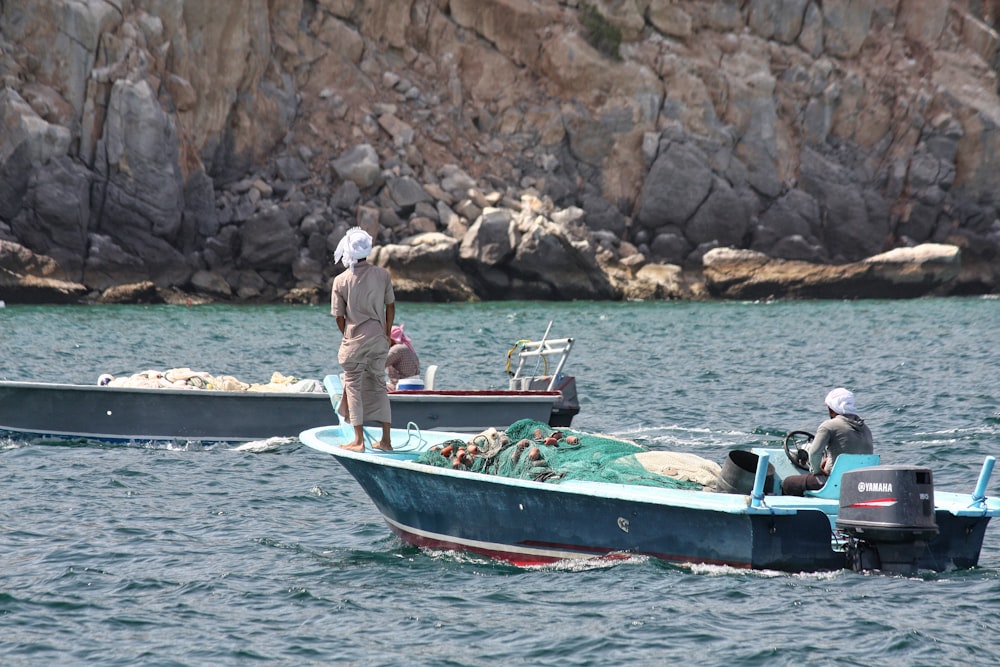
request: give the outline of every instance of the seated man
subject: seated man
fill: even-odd
[[[409,336],[404,333],[402,324],[391,328],[390,338],[392,343],[387,356],[386,369],[388,378],[387,385],[390,391],[395,391],[400,380],[420,375],[419,359]]]
[[[813,440],[805,446],[801,452],[807,454],[809,474],[791,475],[782,480],[782,494],[802,496],[805,490],[818,490],[825,484],[834,462],[840,454],[873,454],[873,439],[870,429],[856,411],[854,393],[844,388],[835,388],[826,396],[825,403],[829,412],[829,418],[820,424]]]

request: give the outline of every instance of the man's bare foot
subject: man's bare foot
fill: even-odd
[[[355,441],[349,444],[343,445],[340,448],[351,451],[359,452],[363,452],[365,449],[364,443]]]
[[[393,451],[393,449],[390,442],[380,442],[371,446],[372,448],[377,450],[384,451]]]

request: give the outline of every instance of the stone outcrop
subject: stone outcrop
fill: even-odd
[[[62,271],[58,265],[52,258],[37,254],[16,243],[0,240],[0,292],[4,302],[17,303],[76,303],[87,294],[87,286],[61,279]]]
[[[1000,2],[869,0],[593,0],[405,0],[371,3],[342,0],[53,0],[0,4],[0,238],[47,262],[8,265],[0,298],[12,302],[40,291],[11,291],[35,278],[81,286],[87,300],[149,299],[149,282],[163,298],[304,302],[322,300],[338,270],[330,255],[347,228],[359,223],[377,236],[377,261],[390,268],[405,298],[436,300],[519,298],[575,299],[700,298],[722,295],[717,249],[753,250],[794,272],[815,269],[839,284],[866,258],[930,243],[961,248],[959,273],[930,291],[962,294],[1000,291],[1000,105],[996,73]],[[912,282],[884,280],[880,284],[899,295],[921,292]]]
[[[458,240],[438,232],[425,232],[402,240],[400,243],[381,246],[374,249],[371,261],[388,269],[393,276],[394,290],[399,298],[426,301],[466,301],[477,300],[477,293],[469,276],[458,268]]]
[[[754,300],[778,297],[840,299],[875,298],[909,298],[944,293],[957,277],[961,267],[960,250],[954,246],[935,244],[925,244],[912,248],[900,248],[856,262],[838,265],[821,265],[791,260],[772,259],[761,253],[750,250],[716,249],[709,251],[704,258],[706,289],[712,296],[729,299]]]

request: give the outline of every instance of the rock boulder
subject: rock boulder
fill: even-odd
[[[957,247],[939,244],[926,244],[911,248],[901,248],[856,262],[838,265],[817,264],[799,261],[774,259],[756,251],[719,248],[707,252],[703,259],[706,288],[710,295],[720,298],[748,300],[775,298],[820,298],[843,299],[874,298],[909,298],[944,292],[958,275],[961,267],[961,253]]]

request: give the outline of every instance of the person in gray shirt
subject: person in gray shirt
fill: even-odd
[[[816,490],[821,488],[825,483],[836,459],[840,454],[873,454],[873,437],[869,428],[857,413],[854,393],[844,388],[836,388],[829,392],[824,402],[829,412],[829,418],[820,424],[814,437],[800,452],[808,457],[807,465],[809,470],[807,474],[787,476],[782,481],[782,494],[793,495],[801,496],[805,490]]]

